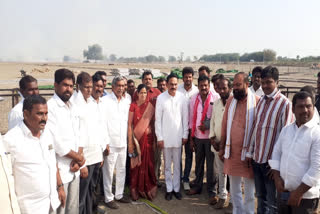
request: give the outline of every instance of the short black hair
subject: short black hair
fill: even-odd
[[[56,70],[54,75],[55,81],[54,79],[55,83],[59,84],[65,79],[72,79],[74,85],[75,81],[75,77],[73,73],[73,72],[68,69],[64,68]]]
[[[200,75],[202,76],[199,76],[198,80],[198,84],[199,86],[200,82],[204,81],[208,81],[208,84],[210,84],[210,80],[208,76],[204,75]]]
[[[216,80],[224,78],[224,75],[222,74],[216,74],[211,77],[211,82],[214,83],[216,82],[214,81],[218,81]]]
[[[219,80],[226,81],[228,82],[228,88],[231,89],[232,88],[232,84],[229,78],[227,78],[223,76],[222,78],[219,78]]]
[[[267,78],[271,78],[275,80],[276,81],[280,80],[279,79],[279,72],[277,68],[273,66],[268,66],[264,68],[261,73],[261,79]]]
[[[81,72],[77,77],[76,84],[79,85],[83,85],[85,83],[91,82],[92,80],[91,76],[86,72]]]
[[[182,71],[182,76],[184,76],[186,74],[192,74],[193,77],[194,75],[194,71],[192,67],[184,67]]]
[[[307,99],[309,96],[312,101],[313,106],[314,106],[315,100],[314,98],[309,92],[305,91],[301,91],[297,93],[293,96],[292,103],[292,104],[294,108],[296,104],[298,99],[301,100]]]
[[[35,82],[37,82],[37,79],[36,79],[30,75],[25,75],[27,76],[22,77],[19,82],[19,86],[20,90],[25,90],[28,83]]]
[[[127,82],[127,84],[135,83],[134,84],[136,83],[131,79],[130,78]]]
[[[46,99],[44,98],[40,95],[32,95],[27,97],[26,97],[23,102],[23,111],[26,110],[30,112],[32,111],[33,105],[40,104],[47,104]]]
[[[176,74],[172,73],[170,73],[167,77],[166,82],[170,82],[168,81],[172,78],[177,78],[178,80],[178,76]]]
[[[309,85],[303,87],[299,90],[302,91],[304,91],[309,93],[314,97],[315,97],[316,91],[314,87]]]
[[[158,84],[164,81],[166,82],[168,81],[164,78],[162,77],[157,80],[157,84]]]
[[[244,77],[244,83],[249,83],[249,75],[247,73],[243,72],[239,72],[235,74],[235,77],[239,75],[243,75]]]
[[[101,80],[103,83],[103,80],[100,74],[96,73],[92,76],[92,79],[93,83],[97,82]]]
[[[204,70],[209,74],[210,74],[210,70],[208,66],[201,66],[198,70],[199,73],[200,71]]]
[[[151,71],[147,70],[145,71],[144,71],[142,75],[142,78],[143,80],[146,75],[151,75],[153,80],[153,75]]]
[[[107,73],[104,71],[98,71],[94,73],[97,74],[98,74],[102,76],[107,76]]]
[[[252,71],[252,75],[256,75],[254,74],[259,73],[261,74],[263,69],[261,66],[258,66],[254,67]]]
[[[139,84],[137,88],[137,92],[138,94],[141,90],[141,89],[145,88],[146,90],[147,88],[145,84]]]

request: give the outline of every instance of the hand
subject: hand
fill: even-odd
[[[103,166],[104,162],[104,160],[102,160],[101,164],[100,162],[100,167],[98,168],[101,168]]]
[[[104,156],[108,156],[110,152],[110,148],[108,144],[106,147],[106,148],[103,153]]]
[[[188,139],[182,139],[182,145],[185,145],[188,141]]]
[[[193,153],[195,150],[195,146],[193,138],[191,136],[190,141],[190,148]]]
[[[61,205],[64,209],[66,201],[66,196],[63,186],[61,186],[58,190],[58,197],[61,203]]]
[[[84,157],[82,161],[83,162],[78,162],[78,165],[81,167],[84,165],[86,160],[85,159]]]
[[[158,141],[157,144],[160,149],[163,149],[164,147],[164,141]]]
[[[283,179],[279,176],[275,176],[275,173],[273,173],[274,177],[274,180],[277,191],[280,193],[285,191],[284,187],[284,183]]]
[[[77,162],[76,163],[73,159],[72,162],[70,164],[70,171],[73,172],[77,172],[78,171],[80,167]]]
[[[215,141],[214,142],[213,146],[216,151],[219,152],[220,148],[220,143]]]
[[[199,126],[198,127],[202,132],[206,131],[205,125],[203,124],[202,124]]]
[[[132,157],[130,160],[131,169],[132,169],[139,165],[139,157],[138,156],[136,157]]]
[[[219,152],[219,154],[218,154],[221,161],[224,161],[224,157],[225,151],[224,149],[220,149]]]
[[[248,168],[250,168],[252,163],[252,158],[247,157],[246,156],[245,161],[247,164]]]
[[[288,202],[288,205],[291,206],[297,207],[299,206],[302,199],[303,193],[302,195],[299,191],[295,190],[293,191],[291,191],[290,194]]]
[[[81,169],[80,170],[80,174],[81,178],[87,178],[88,176],[88,169],[89,168],[85,167]]]
[[[266,168],[268,169],[268,171],[266,175],[272,180],[274,180],[274,175],[273,171],[269,165],[269,163]]]

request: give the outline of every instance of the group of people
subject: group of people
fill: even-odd
[[[153,77],[152,72],[146,71],[142,74],[142,83],[136,87],[134,81],[121,76],[114,77],[112,81],[112,92],[105,91],[107,76],[105,72],[99,71],[92,76],[83,71],[76,77],[69,69],[60,69],[55,72],[54,79],[55,94],[48,101],[39,95],[37,80],[31,76],[24,76],[19,83],[22,99],[9,113],[9,130],[0,143],[1,165],[0,182],[3,186],[4,203],[10,205],[2,207],[6,213],[93,213],[102,197],[106,206],[112,209],[119,209],[118,203],[128,203],[141,197],[152,200],[156,197],[159,180],[162,155],[166,189],[165,199],[169,201],[174,197],[181,201],[181,183],[187,195],[201,194],[204,184],[204,166],[206,166],[206,187],[210,204],[219,209],[236,214],[255,214],[255,194],[258,202],[257,213],[313,213],[317,210],[319,199],[320,163],[320,118],[317,108],[320,104],[320,99],[315,100],[315,90],[308,85],[294,95],[292,102],[278,90],[279,74],[278,68],[271,66],[254,68],[252,72],[251,88],[248,74],[240,72],[235,75],[232,82],[222,74],[213,75],[210,80],[210,69],[202,65],[198,70],[197,87],[193,83],[195,71],[190,67],[182,68],[183,83],[179,84],[178,77],[174,74],[169,74],[166,79],[158,79],[156,88],[152,87]],[[195,180],[189,181],[193,158],[195,152]],[[129,185],[131,198],[124,194],[125,183]],[[116,175],[114,194],[112,190],[114,170]],[[182,155],[184,151],[185,157],[184,169],[182,169]],[[318,75],[318,89],[320,92],[320,75]]]

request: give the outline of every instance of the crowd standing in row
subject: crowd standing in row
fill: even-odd
[[[47,101],[39,95],[37,80],[31,76],[23,77],[19,83],[22,99],[9,113],[9,130],[0,142],[0,182],[3,186],[1,196],[3,213],[82,213],[93,213],[97,208],[101,196],[106,206],[112,209],[119,209],[118,203],[128,203],[141,197],[152,200],[156,197],[160,173],[161,158],[163,155],[166,190],[165,199],[170,201],[174,195],[177,200],[183,199],[180,188],[181,181],[188,196],[202,193],[206,162],[206,186],[210,203],[214,208],[237,214],[248,214],[255,213],[255,194],[258,201],[257,213],[314,213],[317,209],[319,200],[320,158],[319,96],[315,97],[314,89],[308,85],[294,95],[292,102],[278,90],[279,72],[276,67],[255,67],[252,72],[251,88],[248,74],[242,72],[236,73],[233,82],[221,74],[214,75],[210,81],[208,67],[203,66],[199,68],[198,88],[193,83],[194,70],[190,67],[183,68],[183,83],[178,86],[178,78],[174,73],[157,81],[157,88],[152,88],[153,74],[147,70],[142,76],[142,83],[136,89],[134,81],[121,76],[114,77],[112,81],[112,92],[105,91],[107,76],[105,72],[99,71],[92,76],[85,72],[80,73],[77,77],[68,69],[60,69],[55,72],[54,81],[55,94]],[[192,166],[193,152],[195,152],[195,180],[189,181]],[[125,183],[130,186],[131,199],[124,194]],[[112,190],[114,170],[116,173],[114,194]],[[183,150],[185,154],[184,171],[181,164]],[[320,74],[318,74],[318,91],[320,91]],[[231,196],[228,201],[228,188]],[[244,187],[244,199],[241,193]]]

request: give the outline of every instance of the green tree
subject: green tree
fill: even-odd
[[[83,53],[84,58],[87,58],[89,60],[102,60],[103,58],[103,52],[102,48],[99,44],[95,44],[91,46],[88,46],[88,50],[84,50]]]
[[[111,62],[115,62],[117,60],[117,56],[115,54],[111,54],[109,57],[109,59]]]
[[[176,62],[177,60],[175,56],[169,56],[168,61],[171,62]]]
[[[270,49],[264,49],[263,52],[263,61],[269,62],[277,60],[276,59],[276,52],[274,50]]]

